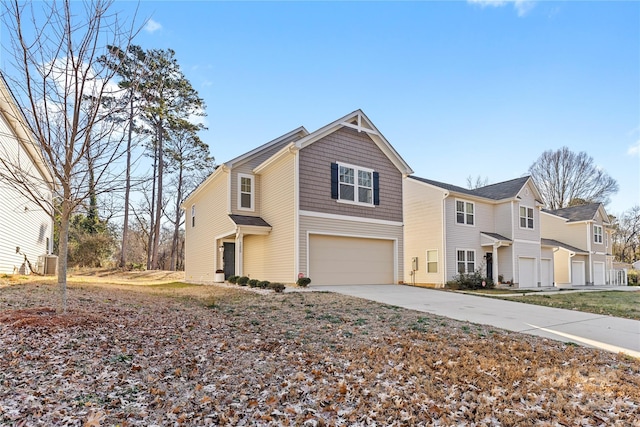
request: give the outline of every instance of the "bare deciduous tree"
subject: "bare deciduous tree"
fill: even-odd
[[[483,187],[488,185],[489,183],[489,178],[485,176],[486,177],[483,177],[479,175],[474,179],[470,174],[466,179],[468,189],[475,189]]]
[[[544,199],[547,209],[558,209],[566,207],[572,202],[581,199],[587,203],[598,202],[607,204],[610,196],[618,192],[618,183],[603,170],[595,165],[592,158],[586,152],[574,153],[566,147],[560,149],[545,151],[529,168],[529,172]]]
[[[618,261],[630,263],[637,261],[640,256],[640,205],[637,205],[624,212],[621,216],[614,220],[613,253]]]
[[[59,215],[61,223],[59,239],[58,280],[62,296],[62,308],[66,310],[66,294],[69,223],[73,211],[87,199],[122,185],[121,172],[112,167],[122,155],[123,132],[108,117],[116,113],[112,108],[105,108],[102,98],[118,90],[112,79],[116,71],[99,63],[98,58],[107,53],[107,45],[128,46],[135,33],[132,20],[128,26],[119,21],[118,14],[110,10],[113,0],[41,2],[25,2],[14,0],[3,2],[3,23],[11,38],[3,46],[11,59],[11,68],[6,75],[33,135],[39,151],[52,172],[58,203],[44,200],[23,182],[15,178],[10,184],[26,193],[52,215]],[[20,170],[19,159],[4,159],[15,172]]]

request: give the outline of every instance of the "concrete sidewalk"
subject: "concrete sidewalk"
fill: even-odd
[[[640,321],[547,307],[477,296],[402,285],[360,285],[342,286],[312,286],[309,290],[334,292],[371,300],[387,304],[448,317],[454,319],[499,327],[507,330],[535,335],[565,342],[572,342],[617,353],[621,352],[640,359]]]

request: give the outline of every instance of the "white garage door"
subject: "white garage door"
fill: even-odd
[[[603,262],[594,262],[593,267],[593,272],[594,276],[593,281],[594,281],[594,285],[604,285],[605,283],[605,263]]]
[[[535,258],[524,258],[520,257],[519,260],[519,288],[528,288],[537,287],[537,281],[535,269]]]
[[[309,276],[315,284],[321,285],[356,284],[389,284],[394,283],[394,241],[388,240],[316,235],[311,235],[309,242]]]
[[[583,286],[586,284],[585,273],[585,261],[572,261],[572,286]]]
[[[553,285],[553,272],[551,266],[551,259],[541,259],[541,286],[545,287],[549,287]]]

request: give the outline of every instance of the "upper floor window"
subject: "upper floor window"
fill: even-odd
[[[594,231],[594,242],[597,243],[603,243],[603,227],[599,225],[594,225],[593,229]]]
[[[255,191],[254,178],[252,175],[242,174],[238,174],[238,209],[245,210],[254,210],[254,197]]]
[[[456,200],[456,222],[459,224],[474,225],[474,212],[475,208],[474,203],[470,202],[460,201],[462,200]]]
[[[467,274],[475,272],[475,250],[457,250],[457,270],[459,274]]]
[[[191,208],[191,226],[194,227],[195,227],[196,209],[195,205],[192,205]]]
[[[520,228],[534,229],[534,213],[533,209],[525,206],[520,206]]]
[[[367,205],[379,205],[379,189],[378,187],[379,177],[378,173],[366,168],[345,164],[334,163],[332,166],[332,198],[345,202]]]

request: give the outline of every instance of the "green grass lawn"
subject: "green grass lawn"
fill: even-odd
[[[550,295],[538,294],[528,294],[524,296],[514,297],[502,297],[497,295],[494,297],[527,303],[599,314],[608,315],[636,320],[640,320],[640,291],[633,292],[619,291],[604,291],[602,292],[570,292]]]

